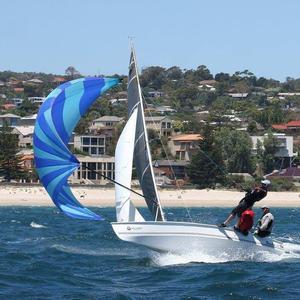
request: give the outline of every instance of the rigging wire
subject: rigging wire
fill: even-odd
[[[94,173],[99,175],[105,179],[106,179],[126,189],[146,199],[146,197],[142,194],[120,183],[109,177],[98,171],[92,170],[94,169],[87,167],[86,164],[83,168],[84,171],[86,169]]]

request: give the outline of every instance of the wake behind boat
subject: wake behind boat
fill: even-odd
[[[156,187],[144,115],[144,107],[142,94],[139,79],[134,49],[132,48],[129,67],[128,86],[128,121],[119,139],[116,149],[115,159],[116,175],[116,181],[124,186],[115,184],[117,221],[112,223],[113,229],[120,239],[147,247],[153,250],[163,252],[182,253],[186,253],[187,251],[201,249],[202,253],[219,255],[225,253],[231,254],[234,251],[257,251],[261,250],[273,252],[284,252],[283,243],[273,241],[271,237],[260,238],[250,233],[246,236],[230,228],[220,228],[214,225],[193,223],[189,222],[171,222],[165,220],[158,193]],[[149,209],[155,221],[145,221],[143,217],[130,200],[130,193],[133,161],[137,171],[137,176],[146,202]]]

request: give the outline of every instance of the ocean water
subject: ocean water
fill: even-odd
[[[115,211],[111,208],[100,209],[95,207],[94,211],[102,212],[107,219],[104,223],[76,220],[65,217],[55,208],[29,207],[0,207],[0,299],[300,299],[300,254],[270,255],[246,257],[235,255],[224,257],[205,256],[193,249],[184,255],[160,254],[135,245],[118,240],[112,230],[109,221],[114,221]],[[274,236],[289,244],[291,249],[300,250],[300,208],[272,209],[276,219]],[[207,208],[190,209],[193,221],[208,223],[220,223],[231,209]],[[173,209],[166,209],[167,218],[173,220],[188,220],[187,210],[181,208]]]

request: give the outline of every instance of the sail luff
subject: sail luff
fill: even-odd
[[[146,197],[146,204],[156,220],[164,221],[164,218],[161,206],[155,181],[154,173],[153,169],[148,137],[145,120],[143,106],[142,94],[139,82],[139,78],[136,63],[134,48],[132,47],[129,70],[128,85],[128,114],[130,115],[137,106],[138,112],[135,148],[135,164],[138,176],[143,193]]]
[[[142,222],[145,220],[143,218],[130,200],[131,191],[123,187],[131,188],[132,171],[133,159],[135,136],[135,132],[137,115],[137,107],[133,112],[125,126],[120,136],[116,147],[115,156],[115,171],[116,181],[119,184],[115,184],[116,214],[118,222],[129,222],[133,221],[138,222]],[[126,156],[123,154],[126,153]],[[123,186],[119,185],[122,184]]]

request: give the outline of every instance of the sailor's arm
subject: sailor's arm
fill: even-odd
[[[259,228],[261,231],[265,231],[267,228],[270,221],[270,217],[266,215],[266,216],[263,217],[261,221],[261,226],[260,224]]]

